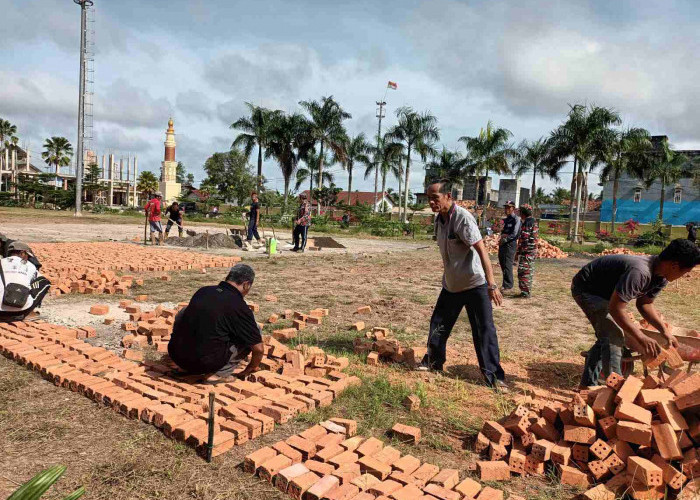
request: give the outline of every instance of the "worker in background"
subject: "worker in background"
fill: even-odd
[[[539,235],[539,231],[537,221],[532,215],[532,208],[528,205],[522,205],[519,210],[521,225],[520,233],[518,240],[516,255],[518,258],[518,267],[517,271],[518,279],[518,283],[522,298],[529,298],[531,294],[534,275],[534,267],[537,251],[537,243]]]
[[[581,269],[572,280],[571,290],[572,296],[593,326],[597,340],[588,352],[580,387],[597,386],[601,372],[605,379],[611,372],[622,374],[621,361],[627,345],[647,358],[654,358],[662,352],[660,345],[642,332],[627,309],[628,303],[634,300],[636,308],[644,319],[664,336],[670,346],[676,347],[678,343],[669,330],[654,306],[655,299],[668,283],[676,280],[691,272],[696,265],[700,264],[700,248],[686,239],[675,239],[658,256],[640,255],[606,255],[593,260]]]
[[[515,202],[508,200],[504,206],[505,218],[503,219],[504,225],[500,236],[498,254],[499,264],[502,270],[503,279],[501,291],[504,292],[512,289],[514,285],[513,276],[513,271],[514,261],[521,224],[520,218],[515,215]]]
[[[33,311],[40,306],[50,286],[49,280],[42,276],[34,264],[29,260],[32,253],[31,248],[25,243],[16,240],[9,243],[7,250],[7,257],[0,259],[0,322],[22,321]]]
[[[687,239],[693,243],[695,244],[697,241],[697,229],[696,225],[692,222],[688,222],[686,225],[686,230],[687,228],[688,234]]]
[[[295,225],[293,232],[294,247],[290,251],[299,252],[297,251],[304,252],[306,245],[311,217],[311,208],[305,193],[301,193],[299,196],[299,200],[300,204],[296,214]]]
[[[500,364],[500,354],[497,334],[493,319],[492,301],[499,306],[502,302],[502,297],[497,286],[489,257],[475,218],[465,209],[453,202],[451,181],[444,179],[433,183],[428,187],[427,194],[431,210],[438,214],[435,221],[434,236],[438,244],[444,267],[441,291],[431,317],[427,353],[416,370],[422,371],[433,370],[441,371],[446,360],[446,343],[462,309],[466,309],[471,327],[473,340],[480,369],[487,384],[498,390],[507,391],[504,372]]]
[[[193,296],[187,306],[177,314],[173,327],[173,332],[168,345],[168,353],[175,364],[189,374],[214,375],[223,378],[230,377],[246,357],[251,353],[251,360],[245,369],[234,375],[242,379],[259,368],[264,352],[264,346],[261,331],[250,308],[244,299],[252,288],[255,276],[254,270],[246,264],[237,264],[229,272],[225,279],[217,285],[200,288]]]
[[[183,237],[183,225],[182,227],[184,211],[179,205],[177,201],[174,201],[166,210],[165,215],[168,220],[166,225],[165,234],[165,239],[167,239],[172,226],[175,223],[178,227],[178,233],[179,237]]]
[[[259,201],[257,192],[251,192],[251,202],[249,214],[248,213],[249,218],[247,232],[247,242],[251,243],[254,236],[258,244],[260,243],[260,237],[258,233],[258,227],[260,214],[259,207]]]
[[[150,238],[153,245],[158,244],[158,245],[162,244],[163,238],[163,231],[161,223],[161,204],[162,194],[159,190],[150,201],[148,201],[145,207],[145,212],[149,222],[150,230]],[[156,239],[155,233],[159,233],[158,239]]]

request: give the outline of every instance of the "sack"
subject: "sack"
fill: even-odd
[[[3,305],[20,308],[24,307],[30,295],[30,288],[20,284],[14,283],[10,283],[5,286],[3,301]]]

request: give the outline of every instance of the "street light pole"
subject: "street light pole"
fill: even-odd
[[[377,197],[378,191],[378,175],[380,166],[379,163],[379,159],[381,155],[380,151],[381,133],[381,128],[382,118],[385,116],[384,109],[386,102],[384,100],[376,102],[378,107],[376,115],[378,119],[377,146],[375,154],[375,174],[374,197],[374,203],[373,212],[377,212],[377,205],[378,201]]]

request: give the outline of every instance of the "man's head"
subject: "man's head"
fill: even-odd
[[[237,264],[231,268],[225,280],[238,289],[244,297],[247,295],[252,287],[255,277],[255,272],[248,264]]]
[[[515,210],[515,204],[513,201],[509,200],[505,203],[504,207],[504,211],[506,216],[511,215]]]
[[[669,281],[674,281],[682,277],[693,270],[696,265],[700,264],[700,250],[695,243],[685,239],[675,239],[659,254],[659,262],[656,269],[656,273],[661,275]]]
[[[172,203],[172,207],[175,209],[179,208],[179,203],[176,201],[175,201]]]
[[[254,203],[257,203],[258,201],[258,196],[257,192],[252,192],[251,194],[251,198]]]
[[[524,205],[519,208],[519,212],[521,217],[523,220],[528,217],[532,216],[532,209],[528,205]]]
[[[19,241],[14,241],[9,244],[8,249],[8,256],[18,256],[24,260],[28,260],[32,252],[30,247],[26,243]]]
[[[446,214],[450,209],[453,203],[452,194],[452,183],[446,179],[441,179],[430,184],[427,190],[427,194],[429,205],[432,211],[436,213],[442,213]]]
[[[305,193],[301,193],[300,195],[299,193],[299,199],[302,203],[303,202],[307,200],[307,195]]]
[[[162,193],[159,191],[157,191],[154,195],[157,199],[161,199],[162,197]]]

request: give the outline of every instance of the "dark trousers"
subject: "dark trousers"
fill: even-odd
[[[257,223],[253,220],[252,219],[249,223],[247,231],[247,241],[252,241],[253,237],[258,241],[260,240],[260,237],[258,233],[257,227]]]
[[[458,293],[451,293],[443,288],[439,296],[431,318],[428,342],[428,351],[423,360],[423,364],[437,370],[442,370],[446,357],[446,347],[447,341],[462,309],[466,308],[472,332],[473,341],[480,369],[488,385],[493,385],[495,381],[504,379],[504,372],[500,364],[500,355],[497,334],[493,319],[492,307],[488,293],[487,284]]]
[[[296,225],[293,231],[293,235],[294,249],[300,250],[304,250],[306,246],[308,231],[308,226]]]
[[[498,254],[499,264],[502,270],[503,276],[503,280],[502,287],[507,290],[512,289],[514,285],[513,274],[514,259],[517,247],[517,240],[511,241],[513,242],[504,243],[499,246]]]

